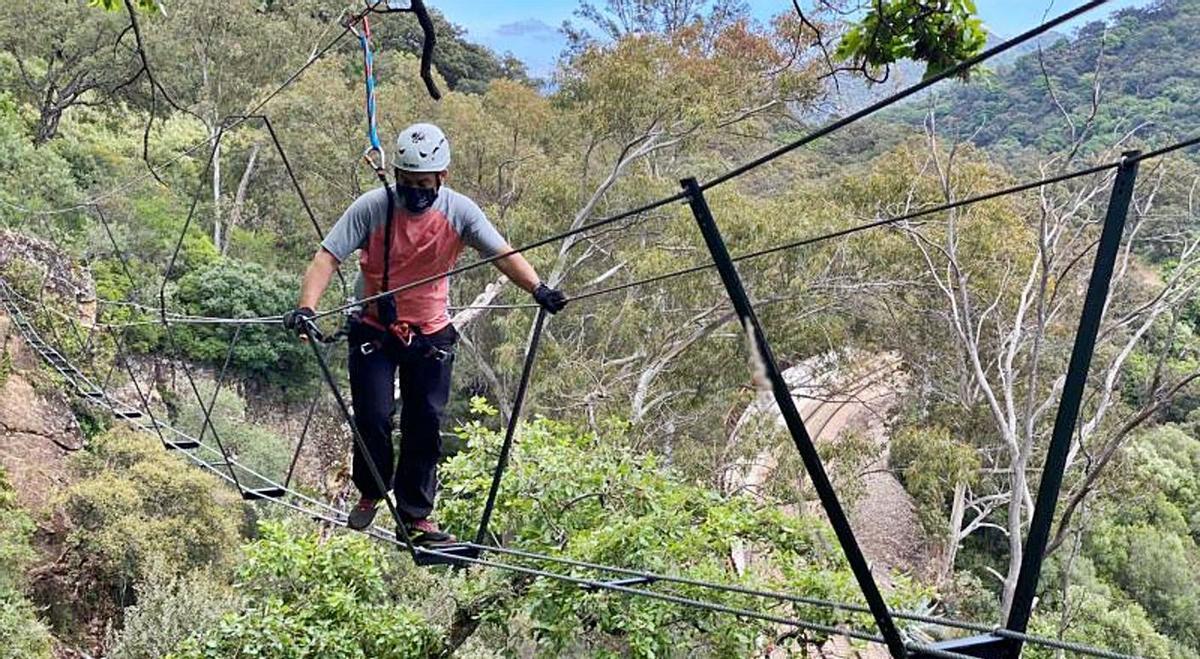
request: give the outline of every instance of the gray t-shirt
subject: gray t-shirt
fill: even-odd
[[[361,195],[347,210],[322,242],[322,246],[341,262],[360,249],[360,286],[356,281],[356,291],[361,299],[388,289],[406,288],[394,294],[397,319],[419,327],[424,333],[434,333],[449,324],[448,305],[448,280],[439,275],[452,269],[465,244],[487,257],[504,252],[508,245],[478,206],[467,197],[443,185],[431,208],[420,215],[411,214],[396,198],[391,236],[384,237],[387,221],[387,190],[381,187]],[[390,240],[387,258],[387,282],[383,281],[385,239]],[[366,317],[378,317],[376,305],[366,305]],[[405,284],[426,282],[410,288]]]
[[[322,246],[341,262],[355,251],[364,247],[373,231],[382,231],[386,223],[387,201],[386,188],[380,187],[361,195],[350,205],[322,242]],[[476,203],[468,197],[443,185],[430,211],[448,222],[461,242],[472,247],[485,256],[492,256],[501,252],[507,244]],[[393,206],[404,215],[401,199],[396,198]],[[424,215],[415,217],[424,219]]]

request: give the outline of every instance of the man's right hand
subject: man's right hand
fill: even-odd
[[[288,329],[294,331],[302,338],[307,338],[307,330],[311,325],[313,334],[319,334],[312,322],[316,315],[315,311],[309,307],[300,307],[284,314],[282,321],[284,326]]]

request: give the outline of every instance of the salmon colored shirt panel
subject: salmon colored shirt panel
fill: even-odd
[[[388,286],[393,289],[443,273],[453,268],[465,245],[470,246],[486,257],[498,254],[506,247],[506,243],[478,206],[468,197],[442,185],[432,207],[424,213],[414,214],[406,210],[400,200],[396,199],[392,224]],[[380,187],[359,197],[347,210],[322,242],[322,246],[341,262],[357,250],[361,250],[359,261],[363,298],[383,292],[384,253],[388,189]],[[427,283],[394,294],[397,319],[418,328],[422,333],[431,334],[449,326],[449,278],[441,277]],[[366,315],[376,316],[375,305],[367,305]]]

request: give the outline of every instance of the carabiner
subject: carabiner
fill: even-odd
[[[386,176],[386,155],[382,148],[374,146],[370,146],[363,152],[363,157],[367,164],[371,166],[378,176]]]

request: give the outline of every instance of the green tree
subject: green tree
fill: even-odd
[[[34,149],[31,145],[27,128],[21,117],[21,111],[14,99],[6,93],[0,93],[0,226],[11,228],[17,227],[44,238],[70,245],[77,244],[84,234],[84,215],[78,211],[31,218],[26,210],[36,212],[70,204],[79,198],[80,194],[68,163],[51,148]]]
[[[10,62],[0,62],[0,78],[6,83],[4,87],[15,91],[21,100],[35,109],[37,118],[33,127],[33,144],[42,146],[58,134],[60,121],[69,109],[102,104],[111,92],[133,75],[136,69],[136,58],[112,43],[120,32],[123,18],[89,9],[83,0],[53,3],[21,3],[0,14],[0,49],[6,52]]]
[[[175,309],[192,315],[225,318],[256,318],[277,315],[294,304],[298,283],[291,277],[269,271],[255,264],[223,259],[181,277],[173,288],[171,297]],[[301,392],[315,379],[316,367],[309,347],[290,336],[279,325],[258,323],[242,327],[230,364],[243,375],[260,382]],[[220,367],[230,347],[234,332],[230,326],[187,325],[175,327],[176,341],[182,353],[190,358]]]

